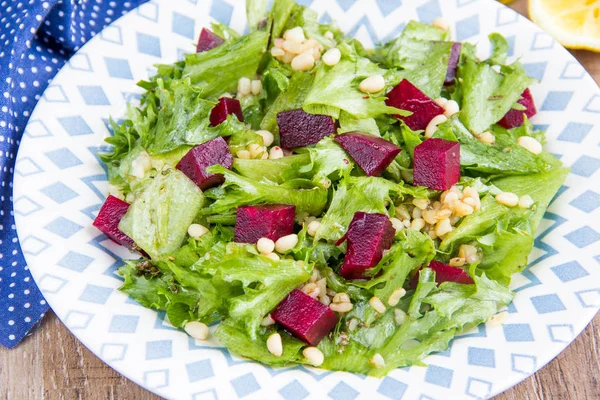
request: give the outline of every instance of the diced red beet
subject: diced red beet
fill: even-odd
[[[217,105],[211,110],[210,117],[210,123],[212,127],[219,125],[227,119],[228,115],[233,114],[237,117],[239,121],[243,122],[244,120],[240,102],[236,99],[225,97],[219,98],[219,100]]]
[[[457,267],[450,266],[441,262],[435,260],[430,262],[429,266],[436,274],[436,281],[439,285],[444,282],[454,282],[464,284],[473,284],[474,282],[470,275],[462,269]]]
[[[300,109],[288,111],[278,113],[277,120],[280,137],[280,146],[285,149],[291,149],[308,146],[317,143],[324,137],[335,133],[335,124],[333,120],[330,116],[322,115],[309,114]]]
[[[108,236],[112,240],[117,243],[130,249],[134,247],[134,241],[128,236],[119,230],[118,226],[122,218],[128,210],[130,204],[115,197],[110,194],[102,206],[96,218],[93,223],[93,225]]]
[[[414,151],[414,185],[423,186],[436,190],[449,190],[460,178],[460,143],[437,138],[432,138],[426,140],[416,147]]]
[[[338,318],[329,307],[316,300],[299,290],[295,289],[283,300],[271,314],[271,317],[288,331],[298,338],[315,347],[338,323]]]
[[[281,237],[292,234],[293,230],[295,214],[295,205],[275,204],[277,205],[247,206],[241,206],[237,208],[237,214],[235,228],[235,241],[242,243],[256,243],[260,238],[265,237],[275,241]]]
[[[449,57],[447,73],[445,78],[444,85],[446,86],[454,84],[454,81],[456,76],[457,68],[460,58],[462,46],[461,42],[454,42],[452,45]]]
[[[395,116],[405,122],[407,126],[413,130],[424,130],[432,119],[436,116],[444,113],[444,109],[437,104],[405,78],[387,94],[386,105],[412,112],[413,114],[405,117],[397,115]]]
[[[368,269],[377,265],[381,259],[384,251],[390,248],[396,233],[387,215],[356,212],[351,222],[345,235],[336,242],[336,246],[347,240],[347,250],[343,264],[340,270],[340,274],[347,279],[365,279],[364,272]]]
[[[192,180],[200,189],[204,190],[221,184],[226,180],[222,174],[211,174],[206,172],[206,168],[213,165],[221,165],[230,170],[233,162],[233,158],[229,150],[227,143],[223,137],[218,137],[193,148],[180,160],[176,167]]]
[[[220,45],[224,43],[224,40],[209,29],[203,28],[200,33],[197,45],[197,52],[207,51]]]
[[[394,159],[401,150],[399,147],[388,141],[372,135],[358,132],[349,132],[335,137],[335,139],[358,165],[364,171],[367,176],[379,176]]]
[[[524,123],[524,114],[529,118],[533,117],[537,112],[532,95],[528,87],[522,94],[520,99],[517,103],[525,107],[525,110],[520,110],[512,109],[508,111],[505,115],[498,123],[498,124],[507,129],[514,128],[520,126]]]

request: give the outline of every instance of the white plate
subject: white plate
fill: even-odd
[[[515,302],[508,308],[509,316],[503,327],[481,326],[478,330],[455,340],[448,351],[427,358],[428,367],[398,369],[382,380],[350,374],[295,367],[276,370],[232,356],[219,345],[195,342],[163,321],[164,315],[139,306],[116,290],[121,283],[114,273],[124,252],[91,226],[107,190],[105,171],[95,155],[108,131],[105,123],[109,115],[121,116],[127,101],[142,93],[133,83],[151,73],[153,63],[176,61],[185,52],[192,52],[199,30],[215,18],[241,31],[246,27],[243,1],[225,0],[176,1],[151,1],[109,26],[79,51],[53,80],[32,115],[21,145],[16,166],[14,200],[18,232],[24,254],[38,286],[59,318],[97,356],[129,378],[163,397],[182,399],[282,398],[287,399],[317,398],[352,399],[358,396],[404,399],[488,398],[510,387],[545,365],[571,342],[588,323],[600,307],[599,239],[600,195],[597,188],[600,164],[600,90],[578,62],[549,36],[511,10],[491,0],[424,1],[360,0],[314,1],[312,5],[325,20],[336,19],[343,30],[369,44],[394,37],[410,18],[428,22],[441,15],[450,22],[456,39],[477,42],[487,48],[486,35],[495,30],[505,35],[511,45],[511,58],[520,57],[530,75],[543,81],[532,88],[539,110],[532,122],[548,128],[549,149],[573,169],[541,224],[530,268],[514,278]]]

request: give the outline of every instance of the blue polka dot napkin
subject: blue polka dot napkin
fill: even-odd
[[[116,1],[98,0],[0,0],[0,305],[0,345],[11,348],[17,345],[40,319],[49,308],[31,277],[19,246],[13,214],[12,182],[17,149],[29,117],[47,85],[69,58],[74,53],[105,26],[147,0]]]

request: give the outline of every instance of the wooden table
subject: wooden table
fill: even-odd
[[[128,380],[102,362],[82,345],[62,324],[53,313],[49,312],[38,329],[15,349],[10,351],[0,347],[0,400],[53,399],[79,399],[83,400],[118,399],[155,400],[159,398]],[[517,386],[498,396],[496,400],[561,399],[600,399],[600,313],[581,335],[561,354],[543,369]],[[574,50],[574,55],[600,84],[600,54]],[[511,7],[526,15],[526,0],[517,0]]]

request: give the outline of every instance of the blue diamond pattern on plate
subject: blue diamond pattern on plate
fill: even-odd
[[[228,0],[172,1],[151,1],[107,27],[76,54],[51,83],[27,125],[15,167],[15,217],[22,251],[41,292],[68,327],[108,364],[121,368],[125,375],[163,397],[191,399],[268,398],[300,399],[319,398],[345,399],[377,397],[406,400],[460,398],[489,398],[539,369],[570,343],[600,307],[600,231],[595,223],[600,217],[600,192],[597,185],[600,156],[597,138],[600,133],[600,91],[578,63],[548,35],[497,2],[489,0],[361,0],[303,0],[299,3],[317,8],[319,21],[339,20],[347,31],[367,35],[373,43],[394,38],[412,17],[428,22],[440,16],[448,21],[456,39],[487,44],[487,34],[497,31],[505,35],[510,47],[510,62],[520,58],[528,74],[542,81],[531,88],[540,113],[531,119],[536,128],[547,130],[549,148],[573,170],[545,216],[535,243],[537,257],[515,282],[521,283],[502,327],[487,325],[462,335],[451,348],[424,361],[430,366],[397,369],[381,380],[302,367],[271,369],[231,355],[215,342],[197,342],[171,326],[165,312],[147,311],[116,289],[122,284],[114,272],[126,252],[90,226],[106,193],[106,171],[95,155],[108,132],[104,125],[109,116],[122,121],[125,101],[140,99],[136,81],[147,78],[152,64],[173,62],[178,55],[194,51],[195,34],[214,20],[229,24],[240,33],[246,29],[243,1]]]

